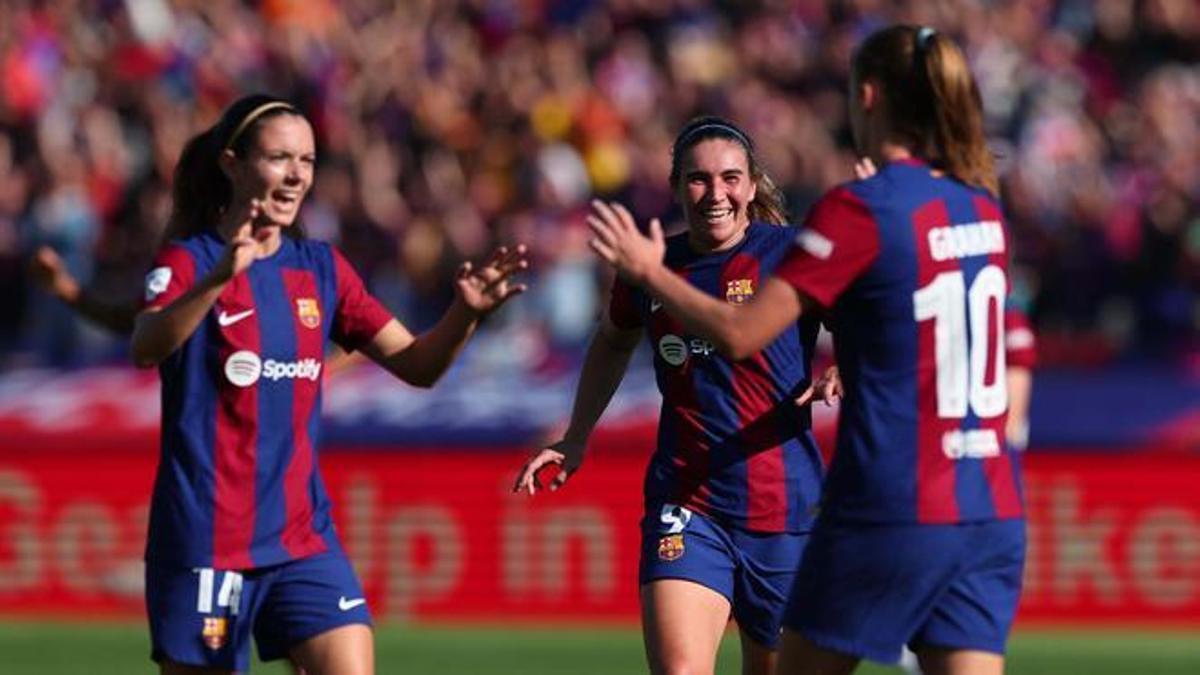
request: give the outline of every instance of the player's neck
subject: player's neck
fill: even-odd
[[[891,162],[913,159],[915,156],[908,147],[888,141],[883,141],[880,146],[877,153],[876,162],[879,167]]]

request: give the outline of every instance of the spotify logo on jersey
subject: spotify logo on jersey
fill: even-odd
[[[660,355],[665,362],[673,366],[680,366],[688,359],[688,347],[684,340],[678,336],[670,334],[662,336],[658,343],[658,350]]]
[[[248,387],[257,382],[262,372],[262,363],[260,358],[256,353],[246,350],[241,350],[230,355],[225,363],[224,369],[225,375],[230,382],[239,387]]]

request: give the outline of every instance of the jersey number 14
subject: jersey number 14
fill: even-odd
[[[969,407],[979,419],[998,417],[1007,409],[1006,363],[1003,337],[1004,327],[1003,314],[1007,289],[1007,280],[1004,271],[996,265],[988,265],[979,271],[967,290],[962,271],[940,272],[930,283],[913,293],[915,318],[919,322],[933,319],[938,417],[958,419],[965,418]],[[993,374],[990,382],[987,378],[989,365]]]

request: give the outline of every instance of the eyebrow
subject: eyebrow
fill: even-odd
[[[710,172],[699,169],[693,169],[685,174],[686,178],[701,177],[716,174],[714,175],[727,176],[733,174],[742,175],[746,172],[740,168],[728,168],[714,172]]]

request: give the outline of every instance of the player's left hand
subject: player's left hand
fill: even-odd
[[[592,200],[592,212],[586,219],[594,235],[588,244],[598,256],[615,267],[618,273],[633,283],[641,284],[655,267],[660,266],[665,252],[665,243],[661,223],[657,218],[650,221],[649,236],[645,236],[640,233],[631,214],[623,205],[613,202],[608,203],[598,200]]]
[[[511,249],[503,246],[496,249],[486,263],[478,267],[473,266],[471,262],[464,262],[459,268],[455,282],[455,291],[460,301],[475,314],[482,316],[494,311],[512,297],[527,290],[526,284],[513,283],[513,276],[528,268],[527,249],[523,244]]]
[[[829,367],[821,377],[810,385],[795,401],[796,406],[803,406],[819,400],[830,406],[839,400],[844,394],[844,389],[837,366],[833,365]]]

